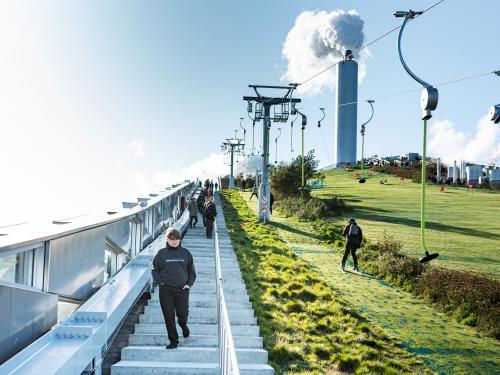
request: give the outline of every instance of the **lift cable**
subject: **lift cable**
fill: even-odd
[[[449,81],[441,82],[433,86],[438,87],[447,85],[463,81],[477,78],[492,74],[500,75],[500,70],[494,70],[483,73],[470,76],[466,76],[461,78]],[[415,92],[421,91],[421,88],[406,90],[378,97],[372,98],[377,101],[382,100],[387,98],[399,96]],[[338,106],[345,106],[349,105],[358,104],[359,102],[365,100],[359,100],[357,101],[339,104]]]
[[[400,29],[403,25],[399,25],[395,27],[377,38],[354,51],[350,54],[352,55],[356,54],[389,35],[395,31]],[[343,60],[340,60],[335,63],[331,65],[324,69],[298,84],[296,85],[303,85],[308,82],[312,80],[318,76],[333,68],[339,64]],[[446,0],[440,0],[423,11],[420,15],[416,15],[412,20],[417,18],[441,3]]]

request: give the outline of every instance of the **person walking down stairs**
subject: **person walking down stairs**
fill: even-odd
[[[176,349],[179,342],[179,336],[176,328],[175,315],[177,315],[179,325],[182,330],[183,337],[188,338],[190,333],[187,323],[189,308],[189,291],[195,282],[196,276],[193,258],[190,252],[186,249],[180,246],[181,234],[175,228],[169,228],[166,233],[166,247],[159,250],[153,261],[152,273],[153,279],[159,287],[159,301],[166,325],[168,338],[170,342],[166,347],[168,349]]]
[[[188,209],[190,217],[189,228],[195,228],[197,223],[198,223],[198,207],[197,202],[195,197],[193,197],[190,201],[188,205]]]
[[[210,198],[206,206],[204,211],[204,215],[206,226],[206,237],[208,238],[212,238],[213,234],[214,222],[217,215],[217,210],[213,198]]]

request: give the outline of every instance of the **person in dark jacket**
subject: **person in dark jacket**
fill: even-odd
[[[207,238],[212,238],[213,232],[214,221],[216,217],[217,213],[216,207],[213,198],[209,198],[207,205],[205,206],[204,215],[206,227],[206,234]]]
[[[198,221],[198,207],[196,199],[193,197],[189,203],[188,205],[188,209],[190,217],[190,220],[189,227],[194,229]],[[194,223],[193,225],[193,221],[194,219]]]
[[[354,270],[359,272],[357,260],[356,251],[361,245],[362,241],[362,231],[354,218],[351,218],[348,224],[343,231],[342,236],[346,236],[346,246],[342,261],[341,267],[344,272],[345,268],[345,264],[350,252],[352,255],[354,266]]]
[[[253,189],[252,187],[252,192],[249,198],[249,202],[255,194],[256,197],[258,197],[258,189],[257,185],[254,184]]]
[[[167,330],[168,338],[170,342],[166,347],[168,349],[173,349],[177,348],[179,341],[175,320],[175,315],[177,315],[178,323],[182,330],[183,337],[188,338],[190,333],[187,323],[189,310],[189,291],[195,282],[196,276],[193,258],[190,252],[186,249],[180,246],[181,234],[175,228],[169,228],[166,232],[166,247],[159,250],[153,261],[152,274],[154,282],[159,286],[159,299]]]

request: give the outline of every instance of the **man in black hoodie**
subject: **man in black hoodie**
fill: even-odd
[[[166,232],[166,247],[159,250],[153,261],[152,273],[153,279],[159,287],[159,299],[161,308],[165,321],[170,344],[165,347],[168,349],[174,349],[178,347],[179,339],[175,322],[175,315],[177,315],[179,325],[185,338],[189,337],[190,332],[187,323],[189,308],[189,291],[194,283],[196,276],[193,258],[190,252],[186,249],[180,246],[181,237],[180,232],[173,228],[169,228]]]

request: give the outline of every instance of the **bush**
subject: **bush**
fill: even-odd
[[[425,272],[416,284],[415,289],[418,294],[437,304],[444,310],[453,315],[455,319],[464,324],[476,326],[488,334],[500,340],[500,283],[487,277],[466,272],[447,269],[440,267],[432,267]]]
[[[275,207],[284,217],[295,217],[304,220],[309,220],[311,221],[323,218],[328,218],[350,209],[345,203],[343,199],[334,196],[328,199],[312,197],[313,198],[293,197],[286,197],[275,203]]]
[[[389,282],[396,285],[401,286],[417,295],[421,296],[461,323],[476,327],[490,336],[500,339],[500,282],[485,276],[421,263],[416,258],[407,256],[401,253],[402,244],[393,237],[384,232],[380,242],[371,244],[362,249],[359,255],[366,269]]]
[[[301,169],[302,161],[301,156],[298,156],[289,163],[282,162],[275,168],[271,171],[270,180],[271,189],[277,201],[286,197],[297,196],[309,197],[311,193],[307,190],[304,190],[302,195],[300,189],[302,185]],[[324,179],[324,175],[317,172],[317,169],[319,162],[314,155],[314,150],[310,150],[304,157],[304,174],[306,182],[310,178],[320,179]]]

